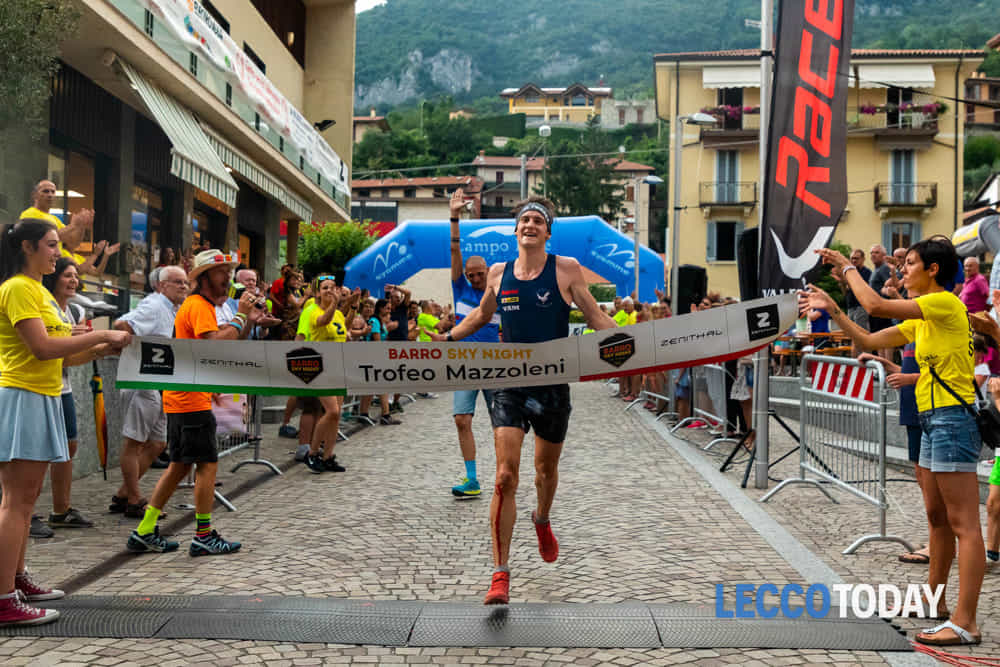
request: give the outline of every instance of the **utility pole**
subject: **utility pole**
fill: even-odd
[[[527,157],[525,154],[521,154],[520,159],[520,200],[523,201],[527,199],[528,195],[527,170],[526,168],[527,162]]]
[[[766,347],[756,354],[753,411],[753,428],[755,432],[755,468],[754,487],[765,490],[768,486],[769,458],[769,400],[770,348]],[[759,152],[760,170],[760,193],[764,192],[768,175],[767,164],[774,50],[773,33],[773,0],[761,0],[761,56],[760,61],[761,89]],[[762,194],[758,212],[758,265],[763,243],[764,199]]]

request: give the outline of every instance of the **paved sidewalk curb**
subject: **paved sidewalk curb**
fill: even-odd
[[[726,500],[735,511],[796,570],[809,582],[820,583],[830,586],[844,581],[839,575],[768,514],[764,509],[743,493],[741,489],[721,473],[689,443],[673,435],[666,426],[647,411],[640,411],[642,420],[663,438],[665,442]],[[879,655],[894,667],[933,667],[939,663],[929,656],[919,653],[880,652]]]

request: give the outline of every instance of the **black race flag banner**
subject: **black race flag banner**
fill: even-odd
[[[797,316],[796,297],[786,294],[705,311],[534,344],[449,342],[445,343],[397,342],[290,342],[183,340],[163,338],[137,338],[121,352],[116,385],[123,388],[282,395],[372,394],[411,391],[477,389],[558,384],[712,363],[742,356],[768,345],[792,325]]]
[[[851,41],[854,0],[781,0],[765,185],[760,264],[760,287],[764,295],[802,288],[804,275],[820,261],[814,251],[829,244],[847,201],[846,168],[846,107],[849,85]]]

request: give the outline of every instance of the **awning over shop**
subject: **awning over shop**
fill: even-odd
[[[117,61],[134,88],[171,142],[171,173],[177,177],[224,202],[231,207],[235,207],[238,188],[237,184],[227,171],[192,112],[177,102],[122,59],[118,57]]]
[[[285,185],[270,175],[264,170],[212,130],[206,129],[207,138],[212,148],[221,160],[263,192],[271,197],[305,222],[312,222],[312,207],[306,202],[292,193]]]
[[[761,73],[759,65],[741,65],[737,66],[706,66],[703,70],[703,87],[716,89],[721,88],[743,88],[760,87]]]
[[[858,66],[858,86],[862,88],[884,88],[890,86],[930,89],[935,86],[935,76],[933,66],[929,64],[863,64]]]

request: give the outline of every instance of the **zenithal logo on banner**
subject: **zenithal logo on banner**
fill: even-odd
[[[148,342],[143,341],[141,344],[141,354],[140,373],[154,375],[173,375],[175,362],[172,346],[168,344]]]
[[[635,340],[632,336],[622,333],[617,333],[601,341],[598,348],[600,359],[615,367],[620,367],[634,355],[635,351]]]
[[[289,351],[286,355],[286,362],[288,371],[293,375],[308,384],[323,372],[323,364],[322,355],[314,349],[304,347]]]

